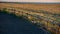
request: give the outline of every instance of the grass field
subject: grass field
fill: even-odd
[[[6,10],[8,13],[13,13],[16,14],[17,16],[23,15],[23,16],[27,16],[28,19],[31,20],[31,21],[34,25],[36,25],[37,27],[45,29],[45,30],[48,30],[55,33],[54,34],[60,34],[60,4],[22,4],[22,3],[21,4],[18,4],[18,3],[0,3],[0,9],[3,10],[4,8],[6,8]],[[40,26],[42,26],[40,27]],[[38,23],[38,24],[37,23]],[[37,25],[36,24],[37,24]]]

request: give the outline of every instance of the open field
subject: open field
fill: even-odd
[[[54,13],[60,13],[60,4],[20,4],[8,3],[0,3],[0,7],[4,7],[2,6],[8,7],[6,6],[13,7],[22,8],[26,9],[30,9],[39,10],[43,10]]]
[[[6,8],[6,10],[8,13],[13,13],[16,14],[18,17],[19,15],[27,16],[29,20],[31,20],[31,22],[40,28],[46,29],[55,33],[54,34],[60,34],[60,4],[17,4],[17,3],[16,4],[15,3],[0,3],[0,9],[3,10],[4,8]],[[38,23],[38,24],[37,23]],[[36,24],[37,24],[37,25]]]

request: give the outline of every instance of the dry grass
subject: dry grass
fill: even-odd
[[[60,14],[60,4],[15,4],[15,3],[0,3],[0,10],[1,8],[10,8],[10,7],[16,9],[17,11],[16,13],[17,15],[22,14],[18,12],[20,10],[20,11],[23,11],[24,13],[27,13],[30,14],[34,16],[34,15],[38,15],[44,17],[44,18],[42,18],[35,21],[40,21],[40,22],[44,23],[45,26],[47,27],[47,23],[48,23],[48,28],[46,28],[51,30],[51,27],[56,28],[57,27],[57,30],[58,28],[60,29],[58,26],[58,25],[54,25],[50,21],[54,21],[54,22],[59,19],[57,19],[58,17],[55,18],[55,17],[51,17],[56,15],[53,15],[53,14]],[[41,12],[39,13],[39,10],[43,10],[44,11],[44,13],[42,13]],[[52,14],[44,14],[45,12],[52,13]],[[28,17],[30,19],[33,20],[34,18],[30,16],[30,17]],[[52,19],[52,20],[48,21],[48,18]],[[45,21],[45,18],[47,21]],[[12,11],[10,11],[11,13]],[[33,11],[35,11],[34,13]],[[31,11],[32,10],[32,12]],[[27,10],[26,10],[27,9]],[[8,10],[9,11],[9,10]],[[30,11],[29,10],[30,10]],[[25,14],[24,14],[25,15]],[[59,18],[60,19],[60,18]],[[47,21],[48,21],[48,22]],[[57,21],[58,22],[58,21]],[[60,21],[59,22],[60,22]]]
[[[12,7],[23,8],[28,9],[41,10],[45,10],[52,13],[60,13],[60,4],[20,4],[8,3],[0,3],[0,7],[5,7],[3,6],[8,7],[6,6]]]

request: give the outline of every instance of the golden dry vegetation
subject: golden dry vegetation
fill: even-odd
[[[15,7],[20,8],[18,7],[23,8],[29,9],[40,10],[44,10],[54,13],[60,13],[60,4],[20,4],[8,3],[4,4],[6,3],[0,3],[0,7],[6,6],[4,7],[10,6],[11,7]]]
[[[48,30],[53,31],[51,32],[55,32],[55,34],[56,34],[60,34],[60,28],[59,25],[56,24],[60,24],[60,4],[23,4],[11,3],[0,3],[0,9],[7,8],[8,10],[6,11],[13,12],[13,11],[14,9],[16,15],[18,15],[18,16],[22,14],[22,12],[25,17],[27,13],[29,15],[27,17],[33,22],[34,20],[34,23],[38,23],[39,27],[42,23],[42,27],[44,27]],[[59,32],[56,33],[56,31],[59,31]],[[9,9],[13,9],[12,11]],[[39,28],[41,28],[40,26]],[[55,30],[54,31],[54,29],[55,29]]]

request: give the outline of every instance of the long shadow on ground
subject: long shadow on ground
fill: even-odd
[[[27,20],[22,18],[18,18],[15,16],[4,13],[1,13],[0,11],[0,34],[46,34],[46,31],[43,30],[38,28],[33,25],[28,21]],[[48,34],[48,33],[47,32],[47,34]]]

